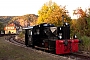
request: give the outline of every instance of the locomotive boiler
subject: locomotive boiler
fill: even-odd
[[[43,50],[53,51],[57,54],[64,54],[69,53],[78,52],[78,50],[79,38],[78,40],[75,36],[73,39],[70,39],[70,25],[67,23],[65,23],[61,26],[57,27],[52,24],[47,23],[43,23],[35,26],[33,26],[26,28],[25,29],[25,44],[26,46],[30,46],[36,48],[45,49]]]

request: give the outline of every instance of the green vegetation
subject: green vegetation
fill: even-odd
[[[4,31],[4,24],[0,22],[0,31]]]
[[[4,26],[8,24],[8,22],[15,16],[0,16],[0,22],[3,23]]]
[[[83,35],[80,39],[82,40],[82,43],[80,43],[79,49],[83,51],[87,51],[90,52],[90,37],[84,36]]]
[[[20,35],[19,33],[18,37],[23,38],[24,38],[25,33],[24,32],[20,32]]]

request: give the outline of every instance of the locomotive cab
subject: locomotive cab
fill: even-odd
[[[44,24],[42,24],[35,26],[34,25],[33,32],[33,43],[34,41],[33,46],[34,44],[35,48],[38,48],[48,50],[54,50],[55,46],[55,40],[58,38],[53,34],[52,33],[51,29],[53,28],[54,29],[55,26],[52,24],[42,23]],[[56,30],[53,30],[54,33],[56,33],[54,31]]]

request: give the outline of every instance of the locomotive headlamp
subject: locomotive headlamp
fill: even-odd
[[[62,36],[60,34],[59,38],[62,39]]]
[[[32,31],[30,33],[32,36]]]
[[[40,28],[40,25],[39,26]]]
[[[67,25],[68,25],[68,23],[64,23]]]
[[[77,39],[77,36],[75,35],[72,37],[75,39]]]
[[[60,29],[61,31],[61,26]]]
[[[76,34],[75,37],[76,38],[77,38]]]

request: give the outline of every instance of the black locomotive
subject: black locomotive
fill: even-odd
[[[53,24],[43,23],[35,26],[33,26],[26,28],[25,29],[25,45],[27,46],[31,46],[35,48],[38,48],[50,51],[55,51],[56,54],[63,54],[67,53],[76,52],[78,51],[78,47],[79,41],[77,38],[71,39],[70,38],[70,25],[68,23],[64,23],[62,26],[58,27],[54,26]]]

